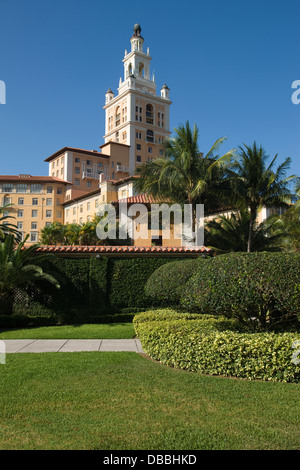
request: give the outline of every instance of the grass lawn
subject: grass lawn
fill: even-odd
[[[132,323],[110,323],[108,324],[89,324],[77,325],[55,326],[40,327],[8,330],[0,330],[0,340],[7,339],[129,339],[135,336],[134,328]]]
[[[6,365],[0,365],[0,449],[64,449],[141,450],[254,449],[269,449],[276,450],[299,449],[300,435],[299,384],[267,383],[206,376],[163,366],[135,353],[107,352],[99,353],[76,353],[6,354]]]

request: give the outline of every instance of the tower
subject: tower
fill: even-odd
[[[156,95],[156,87],[155,78],[150,69],[151,59],[149,48],[144,53],[144,39],[141,35],[141,28],[140,24],[134,24],[133,34],[130,40],[131,46],[130,52],[125,51],[123,62],[124,66],[124,78],[120,78],[118,92],[116,96],[110,88],[105,95],[105,133],[104,137],[105,143],[111,141],[130,146],[129,154],[128,173],[134,174],[138,165],[150,159],[164,157],[163,142],[170,135],[169,126],[169,109],[171,102],[169,98],[169,88],[164,83],[160,95]]]

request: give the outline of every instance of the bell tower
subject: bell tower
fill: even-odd
[[[110,87],[105,96],[105,143],[112,141],[130,146],[128,168],[128,174],[134,174],[139,165],[150,159],[163,157],[163,140],[171,134],[169,130],[169,109],[171,102],[169,98],[169,89],[166,84],[161,89],[160,95],[156,95],[156,86],[154,74],[151,75],[150,65],[152,60],[149,48],[144,53],[144,39],[141,34],[142,28],[138,23],[133,26],[133,34],[130,40],[131,48],[130,52],[125,51],[123,62],[124,70],[124,76],[119,81],[118,94],[114,94]]]

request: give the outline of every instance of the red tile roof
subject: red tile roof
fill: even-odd
[[[163,201],[153,197],[153,196],[148,195],[144,194],[141,194],[133,196],[126,198],[120,199],[111,203],[114,204],[126,203],[129,204],[158,204],[167,203],[167,201]]]
[[[153,246],[149,247],[127,246],[81,246],[77,245],[73,246],[53,245],[44,245],[37,248],[36,252],[50,253],[73,254],[142,254],[183,254],[207,254],[211,252],[211,250],[205,246],[183,247],[175,247]]]
[[[68,184],[72,184],[71,182],[63,180],[62,179],[50,176],[35,176],[22,174],[20,175],[0,175],[0,181],[23,182],[27,182],[32,183],[30,182],[45,183],[55,183]]]
[[[79,148],[67,147],[68,146],[64,147],[45,159],[46,160],[43,161],[48,162],[65,152],[70,151],[76,153],[87,154],[85,155],[101,157],[108,159],[111,157],[108,155],[102,154],[102,153],[95,150],[87,150]]]

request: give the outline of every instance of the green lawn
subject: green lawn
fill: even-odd
[[[5,365],[0,365],[0,449],[37,449],[172,450],[223,449],[299,449],[300,435],[299,384],[291,384],[260,382],[205,376],[199,374],[168,368],[135,353],[100,353],[75,353],[7,354]]]
[[[134,328],[132,323],[110,323],[108,324],[89,324],[77,325],[55,326],[29,328],[8,330],[0,330],[0,339],[78,339],[129,339],[135,336]]]

